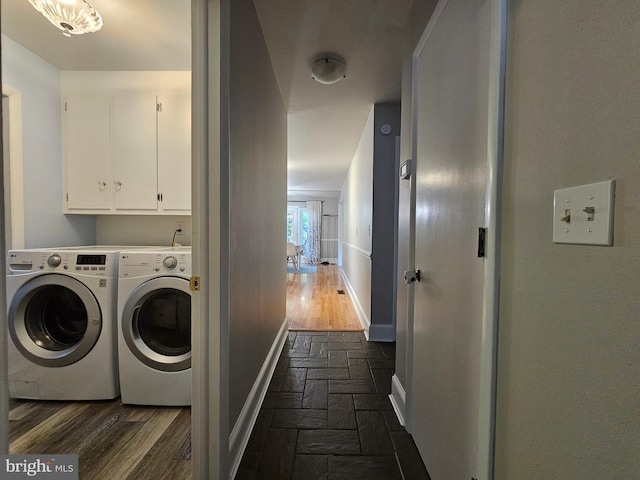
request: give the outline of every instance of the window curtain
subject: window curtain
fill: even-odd
[[[319,263],[321,252],[321,233],[322,211],[322,201],[307,201],[306,203],[308,223],[307,227],[306,256],[307,254],[309,264],[314,264]]]

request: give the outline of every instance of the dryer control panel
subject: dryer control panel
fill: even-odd
[[[122,252],[120,256],[119,273],[120,278],[140,277],[141,276],[170,275],[191,276],[191,252],[175,251],[168,252]]]

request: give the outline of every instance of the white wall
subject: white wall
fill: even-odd
[[[91,217],[66,216],[62,214],[63,197],[62,185],[61,100],[61,74],[57,69],[4,35],[2,35],[2,79],[3,83],[21,92],[22,104],[22,120],[25,234],[25,247],[30,248],[48,246],[95,244],[95,219]]]
[[[496,479],[613,479],[640,478],[640,410],[639,406],[640,352],[640,187],[640,92],[638,80],[640,76],[640,3],[636,0],[610,2],[588,1],[518,0],[510,2],[507,71],[503,252],[499,345]],[[552,243],[553,190],[610,179],[617,181],[613,247],[562,245]]]
[[[371,315],[371,254],[372,242],[371,231],[373,218],[372,214],[373,200],[374,115],[373,105],[364,128],[363,133],[352,161],[343,186],[342,193],[344,212],[343,226],[342,265],[344,278],[361,321],[369,326]]]

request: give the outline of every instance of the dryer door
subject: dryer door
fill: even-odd
[[[184,370],[191,367],[191,295],[188,280],[180,277],[158,277],[141,284],[129,297],[123,309],[121,328],[122,334],[130,351],[144,364],[156,370],[171,372]]]
[[[15,294],[9,307],[8,322],[10,335],[17,349],[29,360],[39,365],[49,367],[59,367],[69,365],[81,359],[89,353],[98,340],[102,327],[102,317],[99,305],[94,295],[82,282],[66,275],[56,274],[46,274],[37,277],[21,286]]]

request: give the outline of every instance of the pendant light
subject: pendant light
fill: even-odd
[[[103,26],[103,22],[102,18],[96,9],[86,0],[29,0],[30,3],[53,24],[62,31],[65,36],[70,37],[74,35],[94,32],[99,30]]]

